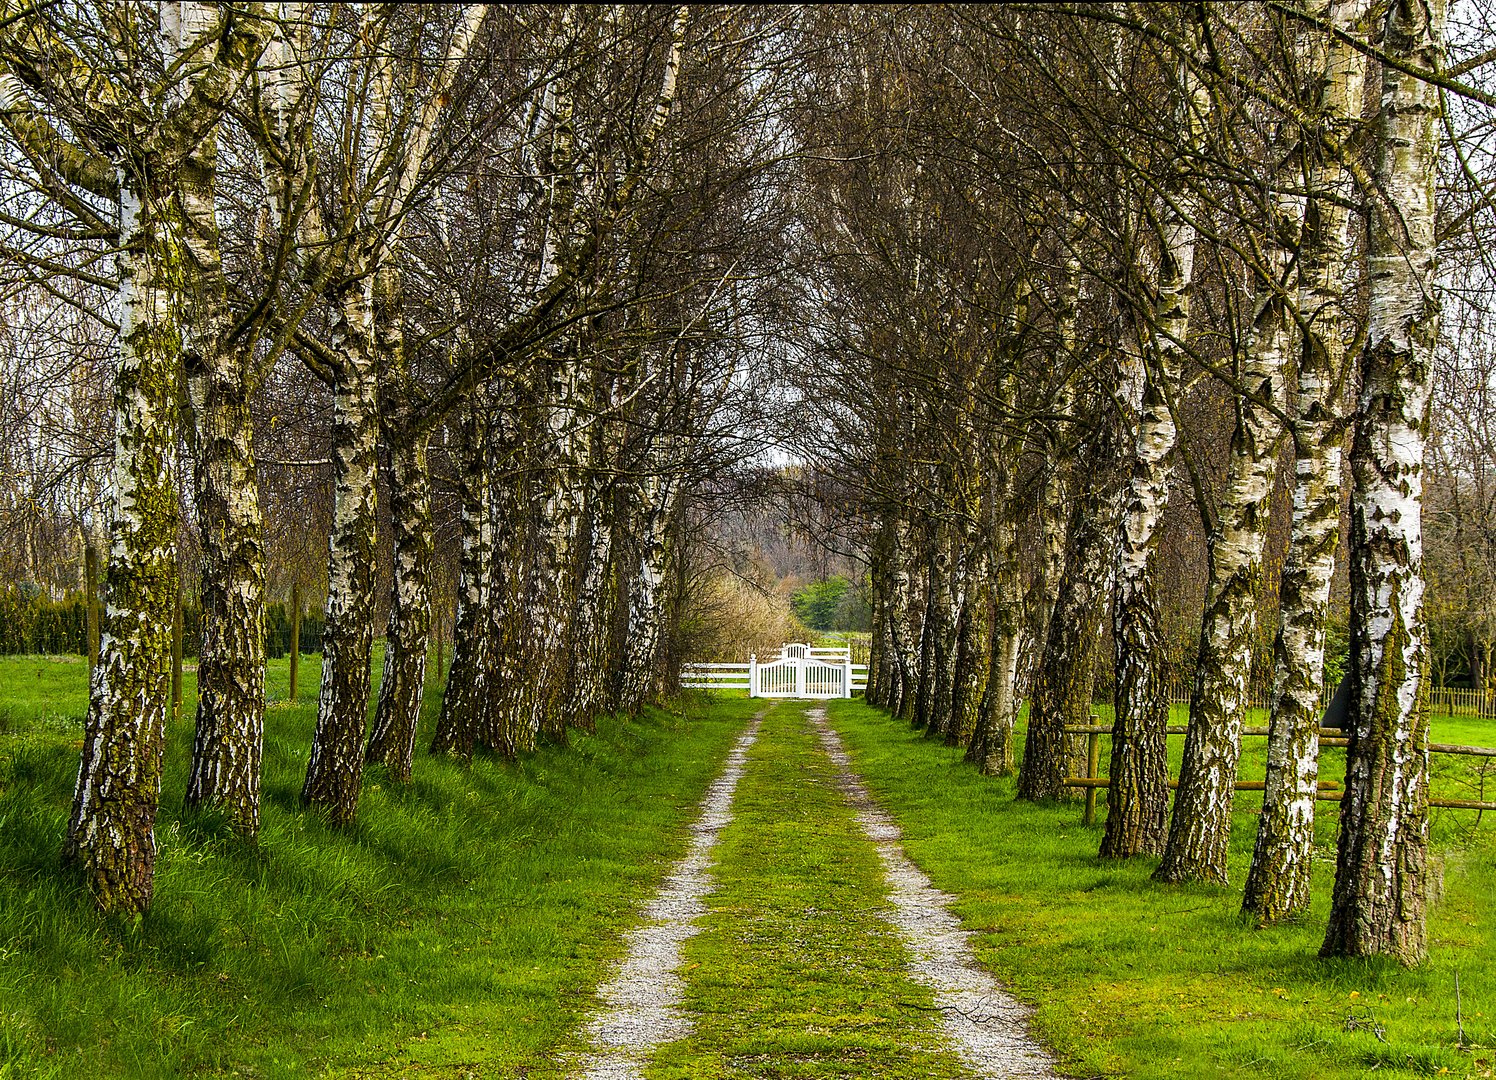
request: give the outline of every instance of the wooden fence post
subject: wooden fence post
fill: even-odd
[[[1100,746],[1100,734],[1092,731],[1088,734],[1087,757],[1087,777],[1094,779],[1099,775]],[[1085,805],[1083,823],[1088,826],[1095,824],[1097,786],[1088,786],[1085,793]]]
[[[300,646],[301,601],[299,584],[293,583],[291,594],[291,636],[289,658],[289,701],[295,704],[298,694],[298,685]]]

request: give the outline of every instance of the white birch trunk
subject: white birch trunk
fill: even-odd
[[[333,529],[329,541],[328,594],[324,616],[322,677],[317,720],[302,797],[304,804],[324,810],[333,824],[346,827],[355,819],[361,783],[370,685],[369,668],[373,641],[377,445],[379,431],[372,288],[367,276],[342,287],[334,313],[333,340],[341,362],[334,407],[333,450],[335,480]]]
[[[1361,114],[1366,61],[1363,54],[1343,41],[1327,36],[1310,38],[1312,55],[1305,67],[1319,78],[1309,96],[1324,131],[1306,134],[1308,196],[1300,252],[1298,312],[1304,335],[1292,408],[1295,448],[1291,536],[1280,581],[1278,626],[1263,806],[1242,909],[1265,923],[1291,919],[1309,910],[1326,620],[1339,533],[1342,455],[1342,438],[1335,395],[1345,362],[1343,292],[1349,212],[1346,206],[1353,193],[1349,176],[1324,137],[1341,139]],[[1364,16],[1367,0],[1319,0],[1309,12],[1330,18],[1341,31],[1352,32]]]
[[[1351,459],[1353,483],[1351,552],[1352,588],[1349,744],[1335,887],[1323,956],[1391,955],[1410,965],[1425,958],[1428,875],[1428,735],[1422,688],[1425,660],[1421,519],[1423,455],[1429,420],[1433,350],[1437,336],[1435,201],[1439,96],[1436,86],[1384,65],[1381,107],[1376,134],[1376,180],[1385,204],[1372,214],[1370,237],[1370,317]],[[1383,48],[1392,56],[1427,71],[1440,69],[1445,11],[1443,1],[1395,0],[1388,13]]]
[[[1226,485],[1221,497],[1216,525],[1208,539],[1210,572],[1190,706],[1190,719],[1168,839],[1156,880],[1227,883],[1227,856],[1242,724],[1245,717],[1268,515],[1277,469],[1277,453],[1281,428],[1271,410],[1282,406],[1283,377],[1290,334],[1284,300],[1277,294],[1287,256],[1271,237],[1262,246],[1273,255],[1254,301],[1256,317],[1240,374],[1244,389],[1257,399],[1238,397],[1238,415]],[[1279,209],[1294,215],[1295,207],[1286,204]]]
[[[1157,593],[1157,552],[1177,434],[1169,403],[1178,390],[1188,329],[1196,229],[1189,216],[1194,205],[1179,182],[1159,209],[1158,291],[1144,371],[1132,473],[1124,498],[1118,555],[1113,623],[1116,687],[1107,821],[1100,856],[1119,859],[1163,850],[1168,803],[1166,736],[1168,701],[1163,674],[1164,643]],[[1199,83],[1187,72],[1181,72],[1178,108],[1180,133],[1193,145],[1205,104]]]
[[[143,912],[151,900],[156,849],[154,826],[159,801],[166,721],[170,710],[171,641],[177,594],[176,398],[180,369],[180,341],[174,324],[164,256],[170,224],[162,218],[161,193],[141,189],[134,169],[121,167],[118,272],[119,352],[114,382],[115,440],[109,551],[104,582],[99,661],[95,667],[65,851],[65,860],[80,867],[96,904],[106,911]]]
[[[253,424],[250,410],[254,357],[228,339],[234,321],[228,308],[215,211],[216,138],[211,134],[183,166],[180,189],[184,214],[182,332],[195,468],[195,492],[199,534],[204,538],[201,560],[201,622],[196,729],[186,797],[187,806],[220,809],[236,832],[249,837],[258,832],[265,687],[263,611],[264,572],[263,531],[253,447]]]
[[[619,696],[621,709],[634,713],[657,697],[662,688],[660,667],[666,581],[671,559],[670,529],[678,497],[678,481],[661,470],[669,455],[654,456],[654,470],[635,487],[638,562],[629,592],[628,627]]]
[[[459,575],[454,633],[454,651],[431,748],[432,753],[444,753],[470,759],[477,741],[476,703],[488,694],[485,677],[490,668],[490,652],[496,645],[487,625],[489,595],[491,534],[487,509],[489,478],[487,434],[479,402],[471,403],[462,425],[461,469],[458,480],[461,515]]]

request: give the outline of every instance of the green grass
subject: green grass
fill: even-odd
[[[1433,831],[1444,891],[1430,919],[1431,960],[1414,972],[1381,962],[1318,960],[1333,869],[1335,804],[1320,803],[1312,914],[1300,924],[1260,930],[1239,918],[1240,888],[1162,886],[1149,881],[1156,859],[1104,864],[1095,857],[1101,828],[1082,826],[1077,803],[1039,806],[1015,801],[1012,779],[986,780],[960,761],[960,751],[941,746],[860,701],[834,702],[829,712],[874,795],[904,828],[906,849],[937,886],[955,894],[981,960],[1036,1008],[1035,1031],[1062,1055],[1068,1071],[1078,1076],[1331,1078],[1438,1075],[1490,1077],[1496,1056],[1496,954],[1492,954],[1496,893],[1496,824],[1488,813],[1478,829],[1470,811],[1435,811]],[[1260,795],[1240,794],[1231,847],[1231,878],[1239,887],[1249,862]],[[1435,717],[1433,739],[1444,742],[1496,744],[1492,723]],[[1436,760],[1436,792],[1470,791],[1472,759]],[[1260,777],[1265,739],[1248,740],[1242,775]],[[1467,1049],[1457,1047],[1454,979],[1460,973]],[[1343,751],[1325,751],[1325,778],[1343,776]],[[1366,1027],[1347,1031],[1348,1018],[1381,1026],[1385,1043]],[[1176,768],[1182,738],[1170,738]]]
[[[286,662],[272,663],[266,737],[264,831],[258,845],[243,845],[180,813],[191,734],[194,682],[187,674],[185,718],[171,727],[159,836],[161,849],[155,904],[136,924],[100,920],[73,878],[57,869],[85,708],[83,663],[17,656],[0,665],[0,1077],[404,1076],[515,1076],[544,1065],[591,1005],[590,992],[667,865],[682,853],[695,806],[753,707],[748,701],[693,702],[687,717],[653,710],[636,722],[604,721],[596,736],[574,734],[569,749],[547,748],[514,763],[480,759],[469,769],[418,752],[414,783],[401,788],[367,777],[358,826],[340,834],[296,806],[314,720],[317,664],[303,662],[301,704],[285,704]]]
[[[658,1080],[733,1077],[817,1077],[942,1078],[967,1076],[950,1052],[940,1049],[931,993],[905,976],[906,949],[883,915],[889,904],[880,860],[836,785],[836,772],[799,706],[785,704],[770,713],[752,750],[734,802],[734,820],[721,834],[703,932],[684,946],[686,1005],[695,1026],[691,1036],[662,1048],[645,1075]]]

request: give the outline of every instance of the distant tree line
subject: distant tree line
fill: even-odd
[[[791,594],[790,601],[793,612],[807,628],[820,631],[866,631],[871,629],[871,613],[864,583],[851,581],[843,575],[838,574],[800,587]]]

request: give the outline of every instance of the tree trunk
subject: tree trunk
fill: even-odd
[[[483,630],[488,642],[483,677],[484,692],[475,701],[478,744],[505,755],[535,748],[533,733],[524,721],[517,702],[528,678],[524,640],[524,605],[532,570],[528,534],[532,467],[524,459],[529,450],[526,431],[502,407],[495,414],[491,431],[491,456],[488,467],[485,520],[489,558]]]
[[[1030,625],[1033,643],[1020,685],[1033,687],[1047,642],[1049,626],[1059,598],[1068,552],[1069,506],[1073,456],[1060,432],[1067,421],[1051,419],[1044,431],[1044,459],[1040,497],[1040,561],[1038,579],[1032,592],[1035,599]],[[1066,417],[1074,411],[1076,403],[1076,360],[1081,264],[1076,248],[1082,239],[1085,223],[1084,216],[1077,214],[1072,221],[1071,250],[1055,316],[1061,353],[1056,362],[1063,372],[1048,409],[1056,417]],[[1030,728],[1033,721],[1033,708],[1030,704]]]
[[[1279,625],[1274,644],[1275,663],[1263,805],[1242,909],[1264,923],[1294,918],[1309,910],[1326,619],[1339,534],[1341,483],[1341,434],[1336,397],[1345,361],[1343,295],[1351,183],[1335,152],[1319,140],[1306,140],[1308,195],[1300,250],[1299,321],[1304,328],[1294,406],[1295,470],[1291,534],[1279,588]],[[1319,45],[1307,68],[1323,73],[1314,107],[1331,134],[1344,135],[1359,119],[1363,96],[1365,57],[1342,40],[1330,39]],[[1359,26],[1367,0],[1336,0],[1310,7],[1346,31]]]
[[[317,721],[302,798],[306,805],[324,810],[333,824],[345,827],[355,819],[360,790],[370,689],[370,666],[373,636],[378,408],[373,347],[372,293],[366,278],[347,285],[337,298],[333,336],[342,361],[335,398],[333,433],[335,484],[334,520],[329,546],[328,594],[322,640],[322,674]]]
[[[1167,821],[1168,789],[1166,731],[1169,703],[1163,666],[1165,645],[1158,602],[1157,553],[1177,435],[1169,401],[1179,388],[1189,321],[1196,229],[1188,214],[1193,201],[1176,176],[1169,198],[1162,199],[1158,210],[1159,254],[1157,298],[1141,376],[1131,368],[1132,351],[1125,352],[1129,369],[1122,382],[1127,402],[1140,401],[1131,474],[1123,501],[1113,618],[1116,688],[1107,820],[1100,856],[1119,858],[1163,851]],[[1176,126],[1181,137],[1193,146],[1208,105],[1198,80],[1182,64],[1176,90]]]
[[[390,512],[394,538],[394,571],[383,668],[375,720],[366,753],[366,761],[382,763],[392,781],[403,783],[410,779],[415,743],[422,705],[431,621],[430,584],[432,550],[426,436],[422,434],[399,441],[390,446]]]
[[[141,176],[131,169],[120,169],[120,245],[117,256],[121,329],[114,387],[116,438],[109,557],[106,568],[99,662],[94,671],[64,858],[80,868],[95,903],[106,912],[142,913],[152,899],[155,852],[154,823],[158,808],[167,713],[170,706],[170,659],[173,611],[179,587],[177,570],[176,407],[180,373],[180,349],[164,261],[169,223],[162,218],[165,201],[155,190],[136,188]]]
[[[86,641],[85,645],[89,679],[91,686],[99,655],[99,558],[98,547],[90,533],[85,548],[85,599]]]
[[[520,721],[528,742],[540,735],[564,742],[569,719],[565,712],[565,681],[570,672],[579,567],[579,546],[585,491],[577,430],[586,415],[581,400],[583,376],[576,361],[569,357],[560,364],[551,390],[552,399],[546,407],[544,472],[533,537],[535,561],[525,613],[528,624],[525,643],[527,674],[520,700]]]
[[[299,583],[293,583],[291,596],[289,674],[288,700],[293,704],[297,701],[299,690],[299,664],[301,648],[300,633],[302,618],[302,605]]]
[[[916,666],[911,644],[910,617],[913,609],[911,580],[908,561],[908,522],[900,516],[894,524],[890,558],[891,574],[888,585],[888,625],[890,656],[890,689],[886,705],[891,715],[902,715],[912,700]]]
[[[196,732],[186,798],[188,806],[224,810],[236,832],[253,836],[258,830],[265,688],[264,622],[263,617],[264,563],[261,515],[252,448],[252,419],[242,373],[219,369],[189,374],[197,460],[197,513],[201,536],[212,539],[202,545],[201,611]]]
[[[575,725],[594,732],[597,716],[603,708],[608,646],[606,628],[611,624],[607,603],[611,593],[608,577],[612,563],[611,556],[613,524],[610,511],[612,493],[593,471],[585,512],[590,524],[578,592],[575,620],[571,673],[566,689],[565,711]]]
[[[665,578],[670,566],[669,525],[675,511],[676,479],[656,473],[640,482],[637,488],[639,564],[631,584],[629,600],[629,623],[620,694],[620,706],[633,714],[658,694],[660,687],[660,659]],[[665,463],[656,460],[655,468]]]
[[[951,720],[946,731],[946,745],[969,747],[974,744],[978,734],[979,719],[991,665],[989,659],[992,626],[990,585],[984,580],[969,586],[957,637],[957,658],[955,670]]]
[[[460,557],[456,616],[454,626],[454,651],[430,752],[449,754],[470,759],[476,743],[475,703],[488,692],[485,676],[489,665],[488,654],[493,645],[486,624],[491,546],[491,534],[487,509],[489,467],[485,427],[476,402],[470,409],[463,425],[462,467],[457,478],[461,509]]]
[[[1114,437],[1086,459],[1090,468],[1081,471],[1092,478],[1079,492],[1071,514],[1065,569],[1050,622],[1029,711],[1023,763],[1018,778],[1018,798],[1037,800],[1061,799],[1066,791],[1059,782],[1073,772],[1067,757],[1065,727],[1091,725],[1092,688],[1101,639],[1102,619],[1114,569],[1122,487],[1116,461],[1116,420],[1103,420]]]
[[[955,682],[959,657],[959,633],[968,597],[966,561],[969,553],[959,549],[956,530],[948,530],[946,539],[948,572],[942,578],[945,589],[940,610],[939,634],[936,640],[936,663],[929,729],[931,734],[946,738],[955,720],[954,713]]]
[[[1289,337],[1286,308],[1277,293],[1278,274],[1262,284],[1256,299],[1257,318],[1240,377],[1259,402],[1241,397],[1227,481],[1209,543],[1210,575],[1198,649],[1188,729],[1167,844],[1154,879],[1171,882],[1200,881],[1224,885],[1228,877],[1227,856],[1242,726],[1246,710],[1268,515],[1277,469],[1277,449],[1281,429],[1270,410],[1281,405],[1283,371]],[[1280,271],[1286,259],[1278,257],[1272,269]]]
[[[171,722],[180,721],[183,698],[183,680],[184,612],[179,580],[179,590],[176,597],[172,631],[171,664]]]
[[[431,625],[430,585],[432,560],[427,434],[416,426],[407,404],[418,394],[404,340],[404,291],[402,269],[392,260],[379,268],[374,280],[374,311],[376,368],[388,407],[380,411],[388,458],[388,480],[393,541],[393,569],[383,668],[374,723],[365,752],[366,762],[383,764],[392,782],[409,782],[422,705]]]
[[[1351,459],[1353,483],[1351,553],[1352,596],[1349,743],[1334,894],[1322,956],[1391,955],[1410,965],[1425,959],[1428,876],[1428,735],[1422,688],[1425,659],[1421,525],[1422,466],[1431,397],[1431,364],[1438,326],[1435,255],[1436,124],[1441,106],[1437,87],[1385,65],[1375,158],[1378,187],[1390,205],[1373,213],[1370,234],[1370,317]],[[1428,5],[1408,0],[1390,5],[1383,48],[1421,70],[1440,70],[1445,6],[1438,0]]]
[[[227,304],[214,202],[215,142],[210,138],[184,165],[181,189],[185,216],[188,294],[184,299],[183,340],[194,457],[196,515],[202,543],[200,586],[201,612],[196,729],[185,802],[189,808],[212,808],[224,813],[235,832],[248,837],[258,833],[265,694],[263,527],[254,457],[250,397],[253,358],[229,341],[233,320]]]
[[[1132,369],[1124,379],[1124,398],[1132,399],[1136,384],[1144,386],[1131,474],[1123,493],[1113,613],[1115,685],[1112,749],[1107,793],[1108,813],[1100,856],[1118,858],[1161,851],[1164,842],[1168,800],[1166,730],[1170,703],[1161,665],[1164,647],[1157,593],[1157,545],[1168,490],[1168,469],[1176,434],[1160,381],[1172,378],[1173,367],[1160,371],[1157,364],[1146,365],[1146,373]],[[1132,359],[1137,368],[1144,368],[1141,357]],[[1172,280],[1183,290],[1176,273]]]

